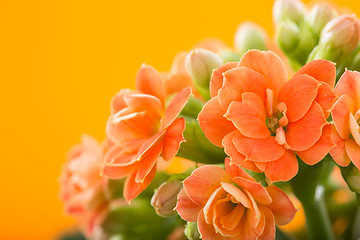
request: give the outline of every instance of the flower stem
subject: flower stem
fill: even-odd
[[[335,239],[333,234],[329,217],[324,199],[325,187],[328,178],[333,166],[333,162],[330,156],[328,155],[319,163],[313,166],[307,165],[300,160],[299,161],[299,171],[297,176],[290,181],[292,187],[295,195],[301,202],[303,206],[306,218],[306,221],[309,239],[314,240],[320,239],[325,240],[331,240]]]

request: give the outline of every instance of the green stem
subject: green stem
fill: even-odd
[[[301,202],[303,206],[305,214],[308,233],[310,239],[315,240],[319,239],[324,240],[333,240],[334,238],[329,217],[324,199],[325,187],[328,178],[333,166],[333,162],[329,156],[327,156],[319,163],[313,166],[307,165],[300,160],[299,161],[299,171],[297,176],[290,181],[292,187],[295,195]]]
[[[186,142],[182,143],[177,155],[177,156],[185,158],[193,161],[199,163],[212,164],[223,163],[226,156],[222,148],[217,147],[208,140],[202,131],[196,119],[190,118],[185,116],[186,122],[186,127],[184,133],[183,132]]]

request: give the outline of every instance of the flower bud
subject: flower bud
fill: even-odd
[[[330,4],[326,3],[318,3],[312,7],[309,18],[309,22],[312,27],[314,32],[316,35],[320,35],[320,34],[322,30],[328,22],[337,16],[337,11]]]
[[[276,24],[277,24],[281,21],[286,20],[290,20],[297,24],[301,23],[303,21],[305,13],[305,7],[303,3],[301,1],[297,0],[276,0],[273,6],[273,19]]]
[[[209,85],[213,69],[220,67],[223,63],[222,59],[218,55],[211,51],[199,48],[191,51],[186,58],[185,63],[186,69],[190,76],[193,78],[195,86],[197,89],[205,99],[209,99]]]
[[[166,182],[160,185],[160,186],[156,191],[153,196],[151,200],[151,204],[155,209],[156,212],[159,216],[168,217],[176,215],[176,211],[174,211],[175,206],[176,208],[177,196],[178,194],[182,188],[182,184],[180,181],[174,180],[175,181]]]
[[[267,50],[266,43],[266,33],[261,27],[254,23],[250,22],[244,22],[237,28],[234,39],[234,44],[236,51],[240,53],[242,55],[249,50],[254,49],[263,50]]]
[[[300,29],[299,28],[294,22],[290,21],[284,21],[280,23],[276,32],[276,41],[279,47],[286,53],[293,52],[294,50],[297,46],[299,42],[300,33]]]
[[[341,170],[342,175],[344,179],[351,191],[355,192],[360,193],[360,172],[358,168],[353,164],[352,163],[347,167],[342,167]]]
[[[187,239],[192,240],[198,240],[202,239],[200,237],[200,233],[198,232],[197,223],[195,222],[187,222],[187,224],[185,230],[185,234],[187,238]]]
[[[324,58],[328,60],[336,60],[343,55],[346,55],[350,53],[356,48],[359,43],[360,37],[360,26],[359,21],[355,15],[343,15],[335,18],[328,23],[324,28],[321,33],[319,47],[319,54],[322,55],[317,57]]]

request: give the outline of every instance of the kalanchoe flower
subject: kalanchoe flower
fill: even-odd
[[[330,152],[331,155],[336,162],[341,166],[348,166],[351,161],[360,171],[360,135],[359,131],[360,117],[360,72],[346,71],[341,77],[334,90],[335,94],[339,97],[335,103],[331,112],[334,123],[332,134],[332,139],[336,145]]]
[[[208,240],[262,239],[275,239],[275,225],[284,225],[290,222],[295,216],[296,210],[287,195],[281,190],[274,186],[263,187],[238,166],[230,164],[230,159],[225,159],[225,170],[220,167],[211,165],[206,165],[199,168],[194,171],[191,176],[184,180],[184,189],[178,194],[178,201],[176,209],[181,217],[185,220],[191,222],[196,222],[202,239]]]
[[[107,212],[109,202],[105,199],[104,189],[105,179],[100,175],[102,170],[104,155],[107,148],[106,145],[99,144],[95,139],[85,134],[82,138],[82,143],[73,147],[69,152],[67,158],[68,159],[62,171],[60,179],[60,195],[61,199],[64,203],[66,213],[71,215],[78,219],[84,229],[84,231],[88,236],[92,235],[95,228],[97,226],[102,222]]]
[[[264,52],[253,50],[245,54],[239,63],[228,63],[213,72],[210,88],[212,99],[205,104],[198,117],[200,125],[205,134],[211,142],[219,147],[223,146],[233,162],[256,172],[264,172],[271,181],[287,181],[296,175],[298,171],[298,164],[295,153],[306,163],[310,165],[315,164],[325,157],[333,145],[330,139],[331,135],[331,127],[326,120],[333,103],[334,97],[333,88],[335,80],[335,65],[327,60],[319,60],[308,63],[296,73],[292,79],[288,80],[286,69],[282,61],[273,52]]]
[[[165,106],[165,89],[160,74],[153,68],[149,66],[142,66],[137,75],[136,84],[136,90],[123,89],[113,97],[111,105],[111,115],[108,121],[106,131],[108,137],[114,144],[105,157],[106,163],[103,170],[104,174],[110,178],[120,178],[127,177],[124,188],[124,197],[129,202],[141,193],[150,183],[154,177],[156,172],[157,161],[160,155],[165,160],[171,160],[177,153],[181,143],[184,141],[182,133],[185,127],[185,120],[182,118],[177,118],[191,94],[191,88],[186,88],[176,94],[167,106]]]

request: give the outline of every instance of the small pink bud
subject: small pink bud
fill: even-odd
[[[175,206],[176,208],[177,196],[178,194],[182,188],[182,184],[180,181],[174,180],[175,181],[166,182],[160,185],[160,186],[156,191],[153,196],[151,200],[151,204],[154,208],[156,212],[159,216],[168,217],[176,215],[176,211],[174,211]]]

